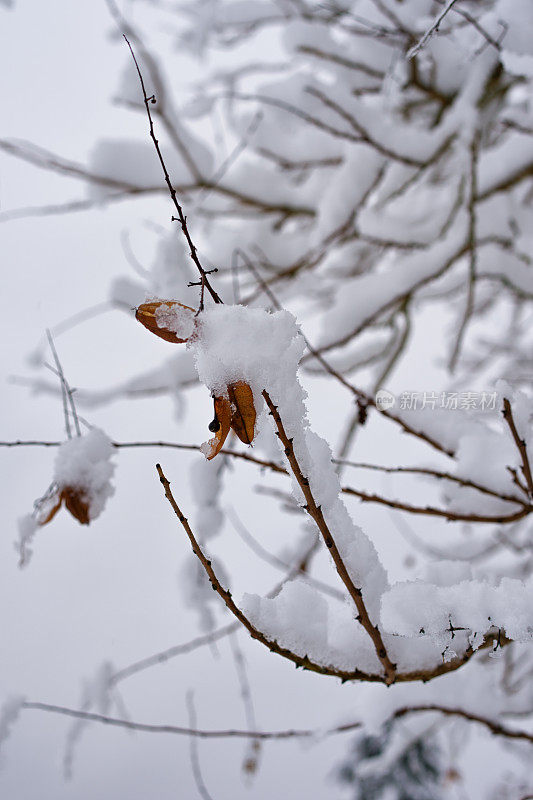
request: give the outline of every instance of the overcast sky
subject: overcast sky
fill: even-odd
[[[54,454],[50,449],[1,450],[3,480],[0,603],[2,651],[0,662],[0,699],[22,692],[31,700],[77,706],[85,677],[92,677],[103,661],[110,660],[119,667],[197,635],[196,615],[184,608],[178,585],[180,565],[189,548],[164,502],[154,469],[155,460],[161,459],[185,509],[192,507],[188,475],[191,454],[148,451],[123,452],[117,457],[116,494],[103,516],[86,530],[62,513],[37,535],[33,562],[20,572],[13,546],[17,520],[50,483]],[[155,242],[143,219],[167,226],[170,213],[166,197],[68,215],[16,220],[0,224],[3,300],[3,390],[1,396],[1,439],[61,439],[64,431],[60,400],[33,393],[9,377],[33,374],[27,358],[46,330],[74,312],[105,300],[111,278],[130,272],[119,239],[122,230],[134,231],[141,252],[148,258]],[[135,114],[112,108],[109,102],[128,54],[116,40],[104,0],[15,0],[12,11],[0,6],[1,137],[26,139],[74,160],[84,161],[97,138],[116,134],[142,137],[146,123]],[[196,798],[187,739],[162,735],[132,734],[92,724],[77,750],[72,781],[64,781],[61,764],[69,721],[29,710],[23,714],[3,752],[0,795],[8,800],[89,800],[96,798]],[[144,722],[187,724],[186,691],[195,691],[199,727],[245,727],[237,675],[227,640],[215,648],[207,648],[141,674],[120,686],[121,695],[131,718]],[[205,779],[214,800],[290,798],[296,800],[341,796],[328,777],[349,743],[336,738],[316,744],[272,743],[264,747],[259,773],[250,789],[243,789],[241,767],[244,743],[199,743]],[[261,728],[318,727],[355,719],[362,703],[379,702],[385,687],[340,686],[337,682],[298,670],[241,637],[246,652],[258,723]],[[92,320],[56,341],[64,368],[72,385],[98,389],[131,376],[141,364],[159,363],[173,348],[148,336],[126,315],[116,310]],[[204,438],[211,409],[206,391],[194,390],[186,427],[167,398],[81,411],[118,440],[161,438],[196,443]],[[53,175],[0,153],[0,211],[83,198],[82,183]],[[275,552],[300,524],[298,519],[273,514],[271,502],[252,493],[259,476],[246,466],[236,467],[234,480],[242,483],[241,517],[265,545]],[[216,545],[233,579],[233,593],[268,590],[278,579],[273,570],[256,568],[254,559],[227,525],[223,541]],[[402,571],[408,547],[391,538],[388,514],[354,504],[359,525],[370,527],[394,579]],[[393,461],[399,440],[388,431],[377,443],[360,434],[360,460]],[[313,416],[323,384],[314,380],[317,395],[309,401],[312,422],[321,434],[330,436],[344,397],[330,389],[328,418]],[[436,374],[425,360],[428,346],[421,341],[416,352],[419,368],[411,361],[412,388],[438,389]],[[325,558],[321,568],[324,579],[334,580]],[[417,448],[402,440],[404,459]],[[480,780],[491,782],[489,769]]]

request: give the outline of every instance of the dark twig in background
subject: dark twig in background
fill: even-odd
[[[197,789],[203,800],[213,800],[207,789],[202,773],[199,756],[197,737],[190,735],[189,740],[190,755],[192,770]],[[188,691],[186,697],[186,701],[188,712],[190,729],[196,729],[196,711],[194,701],[194,696],[192,691]]]

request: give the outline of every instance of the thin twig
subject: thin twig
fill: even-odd
[[[166,89],[164,79],[156,59],[146,46],[138,32],[122,15],[114,0],[106,0],[109,10],[115,21],[119,30],[133,41],[142,59],[148,70],[158,101],[156,111],[172,143],[181,156],[191,175],[197,181],[201,181],[203,176],[184,140],[177,130],[176,125],[172,123],[173,109],[168,107],[171,105]]]
[[[201,770],[198,749],[197,737],[192,736],[189,738],[190,756],[193,775],[199,793],[203,800],[213,800],[206,787]],[[186,696],[186,700],[188,712],[190,729],[196,729],[196,713],[193,692],[189,691]]]
[[[409,60],[415,57],[423,48],[432,37],[439,29],[440,24],[452,8],[457,0],[450,0],[447,4],[443,11],[439,13],[431,25],[426,31],[420,40],[407,52],[406,57]]]
[[[472,722],[475,722],[489,729],[493,734],[503,736],[507,738],[519,739],[533,743],[533,735],[524,731],[518,731],[510,729],[494,721],[489,718],[478,715],[459,708],[450,708],[434,704],[417,706],[405,707],[396,710],[393,715],[393,718],[399,718],[414,713],[419,713],[431,711],[435,711],[447,716],[457,716]]]
[[[453,12],[461,16],[466,20],[485,38],[486,42],[496,49],[499,53],[502,49],[500,41],[494,39],[478,21],[477,19],[464,9],[453,7]],[[436,1],[442,4],[445,0],[438,0]],[[506,33],[506,29],[504,26],[503,33]],[[503,27],[501,20],[499,24]]]
[[[468,225],[469,275],[466,303],[464,313],[458,332],[453,350],[450,358],[449,369],[453,375],[459,358],[464,337],[468,323],[474,310],[474,299],[477,270],[478,255],[477,250],[477,228],[476,199],[478,188],[477,174],[479,135],[476,131],[471,144],[470,173],[470,188],[468,204],[469,226]]]
[[[512,436],[520,455],[522,463],[521,469],[527,485],[529,497],[533,500],[533,480],[531,468],[525,440],[521,438],[516,428],[512,412],[511,404],[507,398],[504,398],[502,414],[511,432]]]
[[[149,132],[155,148],[163,171],[165,181],[173,203],[178,213],[178,218],[172,217],[172,220],[176,220],[180,222],[181,228],[189,246],[190,256],[197,268],[200,274],[202,291],[199,310],[201,311],[203,307],[203,289],[207,289],[214,302],[218,304],[222,303],[221,299],[210,283],[208,277],[208,271],[204,270],[200,262],[197,254],[197,250],[192,240],[188,229],[187,222],[173,186],[156,137],[150,107],[150,103],[155,103],[156,99],[154,95],[150,97],[147,95],[141,71],[132,47],[125,34],[124,38],[130,50],[139,78],[143,95],[143,98],[149,122]]]
[[[443,471],[435,470],[430,468],[414,467],[389,467],[382,465],[351,461],[342,459],[333,459],[333,463],[351,467],[383,472],[390,474],[410,474],[425,475],[438,479],[447,480],[458,484],[466,488],[473,488],[480,492],[506,501],[519,503],[524,505],[523,500],[519,497],[498,492],[477,482]]]
[[[78,418],[73,398],[73,393],[66,379],[54,344],[52,334],[48,328],[46,331],[48,341],[56,366],[58,375],[60,379],[61,387],[63,398],[63,404],[67,437],[71,439],[71,434],[68,409],[67,408],[67,399],[73,416],[77,437],[81,436],[81,432]]]
[[[88,720],[111,726],[151,733],[166,733],[208,739],[228,739],[232,738],[266,740],[278,740],[325,737],[350,732],[361,727],[361,723],[356,721],[327,729],[290,729],[274,731],[252,731],[236,729],[208,730],[181,726],[140,723],[46,703],[26,701],[21,705],[24,710],[35,710]],[[393,718],[400,718],[410,714],[434,711],[449,716],[456,716],[483,725],[496,735],[527,741],[533,744],[533,734],[508,728],[488,718],[468,712],[462,709],[429,704],[418,706],[403,707],[394,711]]]
[[[25,701],[21,708],[28,710],[37,710],[92,721],[111,726],[151,733],[166,733],[208,739],[221,739],[238,738],[243,739],[278,740],[304,738],[313,738],[319,736],[327,736],[349,732],[361,727],[361,722],[355,722],[342,725],[324,731],[320,729],[291,729],[275,731],[250,731],[237,729],[217,730],[207,730],[181,726],[148,724],[129,721],[99,714],[46,703]]]
[[[229,640],[240,688],[240,692],[243,703],[247,727],[248,731],[253,731],[257,729],[254,704],[247,669],[246,660],[235,635],[230,635]],[[243,770],[249,777],[257,771],[259,754],[259,742],[253,739],[249,744],[248,749],[243,762]]]
[[[443,518],[449,521],[457,521],[479,523],[504,524],[514,522],[527,516],[532,512],[533,506],[524,504],[516,499],[511,502],[520,502],[521,509],[508,514],[488,515],[470,513],[456,512],[429,506],[416,506],[382,497],[375,494],[370,494],[348,487],[343,487],[342,492],[351,495],[356,496],[364,502],[371,502],[414,514],[439,517]]]
[[[128,678],[153,666],[162,664],[174,658],[194,651],[221,639],[239,629],[239,623],[235,622],[219,628],[206,634],[199,636],[184,644],[176,645],[135,662],[120,670],[115,673],[112,678],[112,683],[116,684]]]

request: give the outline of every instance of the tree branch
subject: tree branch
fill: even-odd
[[[434,704],[404,707],[396,710],[393,715],[394,720],[410,714],[432,711],[438,712],[444,715],[460,717],[466,720],[477,723],[485,727],[494,734],[509,738],[523,740],[533,744],[533,735],[523,731],[518,731],[510,729],[494,721],[489,718],[478,715],[459,708],[451,708]]]
[[[317,526],[332,557],[338,574],[357,608],[358,614],[357,619],[370,637],[385,673],[385,681],[388,686],[395,681],[396,673],[396,666],[390,661],[382,638],[378,628],[371,621],[360,589],[355,586],[339,552],[322,512],[321,507],[316,505],[308,480],[303,474],[294,452],[292,439],[288,438],[278,411],[267,391],[263,390],[262,394],[275,421],[278,436],[282,444],[293,473],[305,497],[306,503],[305,509]]]
[[[298,738],[312,738],[318,735],[326,736],[349,732],[360,727],[361,723],[357,722],[345,724],[325,731],[314,729],[291,729],[275,731],[252,731],[236,729],[216,730],[206,730],[189,727],[140,723],[108,716],[45,703],[25,701],[21,707],[28,710],[37,710],[100,723],[111,726],[150,733],[166,733],[206,739],[227,739],[231,738],[269,740],[280,740]]]
[[[512,436],[520,455],[522,462],[521,469],[527,485],[529,498],[533,500],[533,479],[525,440],[520,437],[515,424],[510,403],[508,399],[504,397],[502,414],[511,432]]]
[[[149,122],[149,133],[152,140],[163,171],[165,181],[173,203],[177,211],[178,215],[177,219],[180,223],[182,231],[187,241],[190,252],[190,256],[200,273],[202,290],[201,293],[199,311],[203,310],[203,289],[207,289],[214,302],[218,304],[223,302],[217,293],[210,284],[207,273],[202,266],[199,260],[196,248],[192,240],[188,229],[187,222],[173,186],[156,137],[150,107],[150,103],[155,103],[156,99],[154,95],[148,97],[146,91],[142,74],[131,45],[126,36],[124,34],[124,38],[130,50],[139,78],[143,95],[143,98]]]

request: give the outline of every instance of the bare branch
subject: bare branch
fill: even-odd
[[[291,729],[275,731],[252,731],[235,729],[217,730],[208,730],[170,725],[145,724],[65,707],[45,703],[25,701],[21,707],[28,710],[37,710],[50,713],[97,722],[101,724],[149,733],[163,733],[181,735],[205,739],[229,739],[233,738],[267,740],[279,740],[303,738],[313,738],[319,736],[328,736],[352,731],[360,727],[362,723],[356,722],[350,723],[326,730],[316,729]]]
[[[63,405],[67,437],[71,439],[71,433],[67,403],[70,405],[71,411],[74,421],[77,436],[81,436],[81,432],[78,418],[73,398],[73,393],[65,377],[50,330],[47,329],[46,333],[48,341],[56,366],[58,376],[60,379],[61,389],[63,397]]]
[[[199,311],[203,310],[203,289],[207,289],[214,302],[219,304],[223,302],[210,283],[206,272],[199,261],[196,248],[190,236],[185,217],[182,208],[177,199],[176,191],[173,186],[156,137],[150,107],[150,103],[155,103],[156,99],[154,95],[148,97],[146,91],[143,78],[137,61],[131,45],[126,36],[124,34],[124,38],[130,50],[140,81],[145,106],[149,122],[149,132],[158,156],[172,201],[177,211],[181,228],[189,246],[191,258],[200,272],[202,288],[200,302]]]
[[[514,499],[512,502],[520,503],[521,509],[508,514],[488,515],[463,513],[427,506],[423,507],[415,506],[399,501],[387,499],[375,494],[370,494],[348,487],[343,487],[342,491],[347,494],[356,496],[364,502],[371,502],[414,514],[439,517],[443,518],[449,521],[457,521],[479,523],[504,524],[514,522],[527,516],[533,511],[533,506],[524,504],[520,501]]]
[[[500,499],[525,505],[521,497],[496,491],[477,482],[446,472],[423,467],[389,467],[381,465],[357,462],[341,459],[333,459],[333,463],[351,467],[378,471],[393,474],[410,474],[425,475],[439,479],[451,481],[468,488],[473,488],[483,493]]]
[[[523,740],[533,744],[533,735],[524,731],[518,731],[510,729],[486,717],[471,713],[465,710],[458,708],[451,708],[434,704],[417,706],[405,707],[396,710],[393,717],[397,719],[413,713],[419,713],[435,711],[447,716],[453,716],[460,717],[468,721],[477,723],[485,727],[493,733],[507,738]]]
[[[446,16],[458,0],[449,0],[445,8],[439,14],[431,25],[426,31],[422,37],[407,53],[406,57],[408,60],[414,58],[423,48],[432,37],[439,29],[440,25]]]
[[[512,436],[520,455],[522,462],[521,469],[526,482],[530,499],[533,500],[533,480],[531,468],[525,440],[520,437],[515,424],[510,403],[508,399],[504,397],[502,414],[511,432]]]
[[[189,741],[191,762],[194,779],[199,793],[203,800],[213,800],[207,789],[202,774],[199,758],[197,737],[191,736]],[[186,697],[189,719],[189,725],[190,729],[196,729],[196,712],[194,702],[194,697],[192,691],[188,691]]]

